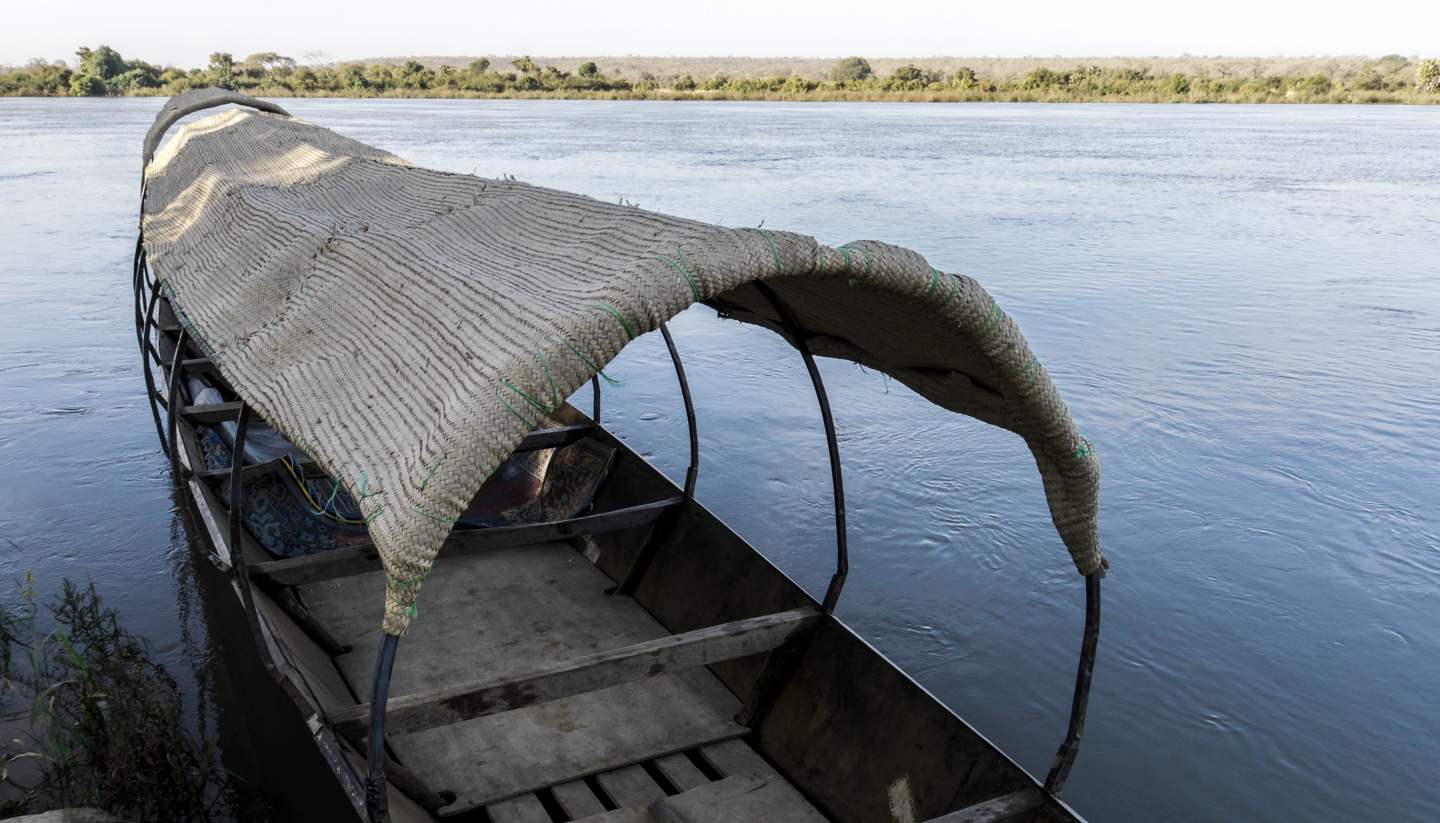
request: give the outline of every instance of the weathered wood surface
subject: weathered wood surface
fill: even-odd
[[[441,575],[439,566],[461,553],[529,545],[566,539],[583,534],[626,529],[653,522],[668,508],[680,505],[681,497],[670,497],[614,511],[607,511],[556,522],[479,529],[452,533],[441,550],[432,579]],[[315,554],[255,564],[251,569],[252,577],[274,585],[302,585],[360,574],[380,568],[379,556],[373,545],[366,543]]]
[[[221,522],[216,513],[220,506],[213,492],[198,480],[192,477],[187,482],[195,504],[195,508],[210,540],[213,552],[223,568],[228,570],[232,564],[231,552],[228,543],[228,515],[226,515],[226,525],[222,529]]]
[[[649,799],[605,814],[579,819],[584,823],[821,823],[826,821],[781,779],[764,777],[754,774],[739,774],[704,784],[676,795],[667,796],[637,790],[633,796],[638,800],[649,794]]]
[[[1035,810],[1043,806],[1044,796],[1039,789],[1027,788],[958,810],[927,821],[927,823],[997,823],[1019,814]]]
[[[889,787],[903,777],[909,785],[917,819],[923,820],[968,805],[1034,785],[1033,779],[975,731],[836,620],[828,616],[822,621],[788,681],[779,689],[755,736],[756,745],[783,774],[797,778],[824,812],[854,820],[889,819]]]
[[[584,817],[604,813],[605,807],[589,786],[582,779],[553,786],[552,791],[558,804],[571,820],[577,820]]]
[[[654,800],[665,796],[664,790],[640,765],[630,765],[613,771],[597,774],[596,780],[610,798],[614,804],[620,807],[642,808]]]
[[[740,703],[705,669],[691,669],[427,730],[388,737],[399,758],[437,791],[455,791],[458,800],[442,812],[449,814],[744,733],[732,719]],[[399,650],[392,680],[392,699],[485,677],[501,679],[536,670],[552,661],[666,637],[670,634],[631,599],[604,594],[614,582],[566,544],[552,543],[457,555],[438,565],[427,582],[419,616]],[[336,659],[348,682],[367,692],[378,642],[384,574],[374,572],[306,585],[300,591],[312,613],[354,651]]]
[[[559,700],[460,724],[397,736],[391,741],[402,758],[440,790],[454,790],[458,799],[441,814],[453,814],[505,797],[616,768],[705,743],[723,740],[743,734],[746,730],[731,719],[739,704],[706,672],[690,672],[684,675],[670,675]]]
[[[764,786],[754,786],[753,792],[740,792],[714,811],[716,816],[706,816],[702,813],[706,804],[690,802],[676,807],[685,812],[681,820],[711,823],[735,822],[761,819],[778,823],[823,823],[828,819],[746,742],[737,738],[700,748],[700,755],[725,778],[753,778],[763,781]]]
[[[219,374],[218,369],[209,358],[200,357],[198,358],[188,358],[181,361],[182,371],[206,374]]]
[[[551,823],[551,817],[539,800],[531,793],[498,802],[487,807],[486,811],[492,823]]]
[[[293,676],[298,678],[296,685],[309,702],[318,701],[319,705],[314,707],[322,716],[354,705],[355,698],[329,655],[311,638],[263,591],[253,590],[252,595],[256,609],[272,639],[280,647],[281,659],[275,662],[293,669]]]
[[[813,812],[807,804],[799,805],[789,802],[790,798],[780,791],[789,787],[780,782],[753,774],[731,776],[684,793],[654,803],[647,809],[654,823],[752,823],[759,820],[768,823],[808,823],[825,820]]]
[[[683,754],[673,754],[655,759],[655,764],[662,774],[679,790],[683,792],[709,782],[709,780],[689,758]]]
[[[543,702],[729,659],[768,651],[819,619],[816,609],[803,609],[749,618],[678,635],[669,636],[553,663],[520,675],[423,691],[388,700],[386,713],[387,733],[400,734],[468,720]],[[358,741],[367,731],[370,708],[368,703],[334,712],[330,717],[339,733]]]
[[[216,423],[236,420],[243,404],[239,401],[228,401],[216,404],[185,405],[181,407],[180,412],[183,417],[196,423]]]
[[[587,423],[582,423],[532,431],[515,450],[515,453],[563,447],[591,435],[594,431],[594,426]]]

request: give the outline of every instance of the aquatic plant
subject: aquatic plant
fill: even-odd
[[[49,618],[43,620],[33,579],[27,574],[16,599],[0,611],[0,686],[4,697],[29,703],[29,731],[26,738],[0,742],[0,780],[18,789],[20,797],[0,806],[0,816],[74,806],[98,807],[131,821],[205,821],[234,819],[241,799],[227,779],[208,741],[194,739],[184,722],[183,700],[177,683],[161,665],[151,660],[146,642],[124,630],[114,609],[105,607],[93,584],[82,588],[65,579],[62,590],[45,609]],[[33,778],[17,776],[23,760],[39,766]]]

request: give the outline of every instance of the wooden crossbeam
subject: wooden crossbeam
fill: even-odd
[[[652,523],[667,509],[681,505],[683,497],[675,496],[661,500],[606,512],[544,523],[488,528],[452,533],[440,552],[442,557],[456,552],[525,545],[562,540],[589,534],[620,530]],[[357,545],[299,557],[253,564],[248,567],[252,578],[266,585],[300,585],[373,571],[380,568],[379,554],[372,543]]]
[[[520,676],[443,687],[394,698],[387,701],[386,728],[388,734],[402,734],[447,725],[673,672],[768,651],[819,620],[819,612],[812,607],[753,617],[546,665]],[[337,710],[329,718],[338,733],[358,742],[368,732],[369,703]]]
[[[217,404],[189,405],[181,407],[180,412],[183,417],[196,423],[215,423],[237,419],[242,405],[241,401],[230,401]]]
[[[568,425],[547,429],[538,429],[529,433],[521,444],[516,448],[515,453],[562,447],[569,445],[592,434],[595,427],[591,424],[582,424]]]

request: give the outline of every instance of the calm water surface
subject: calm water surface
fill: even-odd
[[[292,112],[430,167],[526,180],[713,222],[805,231],[828,243],[877,238],[920,249],[936,267],[979,277],[1019,322],[1099,450],[1104,471],[1102,537],[1112,562],[1089,729],[1066,797],[1092,820],[1440,820],[1440,275],[1440,108],[289,101]],[[269,705],[222,581],[195,552],[194,528],[178,510],[143,395],[133,337],[128,266],[135,234],[141,138],[160,100],[0,100],[0,581],[33,570],[48,591],[64,577],[91,579],[184,682],[236,773],[282,794],[280,808],[316,818],[336,803],[325,782],[281,706],[265,723],[249,705]],[[1042,775],[1063,733],[1082,617],[1082,588],[1048,520],[1035,467],[1019,438],[933,408],[899,385],[849,363],[823,360],[848,473],[852,568],[840,615],[1030,770]],[[694,388],[703,440],[699,497],[816,594],[830,574],[828,467],[816,409],[798,356],[769,334],[693,309],[673,324]],[[607,394],[607,423],[674,477],[684,472],[684,417],[661,342],[643,338],[611,370],[625,385]]]

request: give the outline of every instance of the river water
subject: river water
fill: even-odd
[[[1102,538],[1112,562],[1088,729],[1066,798],[1091,820],[1440,820],[1440,295],[1440,109],[1385,107],[520,102],[303,100],[283,102],[296,114],[429,167],[523,180],[723,224],[803,231],[831,244],[872,237],[919,249],[937,267],[978,277],[1022,326],[1103,461]],[[197,553],[193,526],[178,508],[139,380],[129,293],[142,135],[161,100],[0,100],[0,586],[33,570],[43,591],[88,578],[181,680],[237,776],[274,793],[283,817],[336,815],[338,801],[288,715],[257,675],[224,583]],[[1083,590],[1048,520],[1035,468],[1019,438],[932,407],[895,382],[846,362],[821,361],[838,423],[851,514],[851,574],[839,614],[1033,773],[1043,774],[1064,730],[1082,618]],[[801,360],[775,337],[696,308],[672,323],[694,390],[703,441],[699,498],[816,594],[823,590],[833,553],[825,444]],[[606,393],[606,423],[674,477],[684,473],[684,418],[663,344],[645,337],[609,370],[625,384]]]

